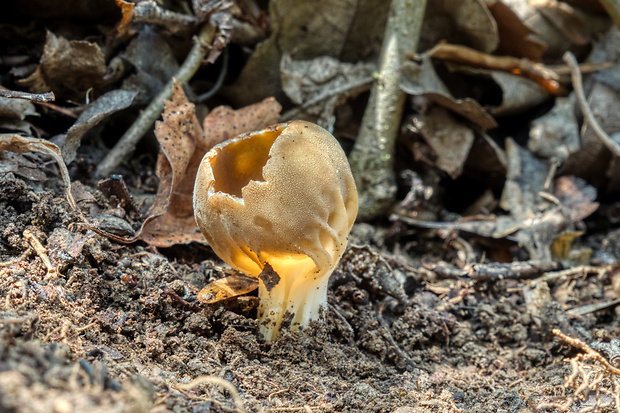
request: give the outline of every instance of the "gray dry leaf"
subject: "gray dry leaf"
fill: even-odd
[[[67,98],[83,101],[88,90],[100,86],[103,81],[106,71],[105,56],[97,44],[86,41],[69,41],[48,31],[43,54],[36,72],[18,82],[28,87],[32,92],[41,93],[53,90],[57,97],[62,99]]]
[[[454,179],[460,176],[474,141],[474,132],[470,127],[460,120],[455,117],[452,113],[440,106],[432,106],[422,114],[414,118],[414,123],[416,128],[433,150],[436,156],[436,166],[446,172]]]
[[[538,84],[524,77],[498,71],[492,71],[490,75],[493,81],[498,84],[502,91],[502,100],[500,105],[486,108],[493,116],[504,116],[517,114],[528,110],[546,100],[550,96]]]
[[[270,37],[258,46],[244,67],[235,84],[225,90],[226,95],[238,106],[242,106],[259,101],[266,97],[272,96],[279,100],[283,97],[280,75],[280,65],[283,54],[294,53],[299,60],[308,60],[321,56],[329,56],[349,61],[355,61],[375,55],[379,51],[385,23],[390,2],[385,0],[354,0],[350,2],[317,2],[313,0],[275,0],[270,3],[270,19],[273,31]]]
[[[586,180],[604,192],[618,190],[620,186],[620,165],[612,156],[610,151],[592,129],[588,122],[585,120],[581,130],[580,149],[570,156],[559,172],[563,175],[576,175]],[[595,83],[591,89],[588,98],[589,104],[595,117],[605,131],[610,135],[620,131],[620,122],[617,117],[620,110],[620,98],[615,90],[603,83]]]
[[[28,116],[32,116],[37,115],[34,104],[28,100],[2,97],[0,97],[0,118],[4,118],[24,120]]]
[[[575,95],[571,94],[570,98],[557,98],[554,106],[550,112],[532,121],[530,125],[528,148],[532,153],[540,157],[552,159],[558,162],[563,162],[572,154],[579,150],[580,145],[579,138],[579,126],[575,114]]]
[[[130,64],[134,67],[135,73],[125,79],[122,88],[128,90],[137,91],[138,95],[135,100],[135,105],[146,105],[157,95],[166,83],[179,69],[179,65],[174,57],[174,53],[169,45],[164,38],[148,26],[144,26],[139,33],[137,37],[132,40],[125,51],[121,56],[122,60]]]
[[[480,127],[485,130],[495,128],[497,124],[492,116],[483,109],[475,100],[470,98],[458,99],[454,98],[449,90],[436,73],[430,58],[424,56],[421,65],[411,62],[407,62],[403,65],[400,86],[404,92],[413,96],[422,96],[427,100],[414,100],[414,102],[426,107],[429,103],[434,103],[440,105],[469,120]]]
[[[284,91],[294,104],[301,106],[290,113],[291,118],[305,118],[309,115],[316,119],[316,123],[324,127],[332,123],[335,109],[339,104],[369,88],[375,68],[375,64],[362,62],[356,63],[343,63],[334,58],[327,56],[322,56],[311,60],[301,61],[294,60],[289,53],[283,56],[280,69],[282,85]],[[287,118],[288,113],[283,116]]]
[[[510,220],[515,224],[514,228],[509,228],[510,232],[517,230],[515,236],[529,253],[532,260],[551,261],[551,244],[554,240],[569,224],[570,220],[561,205],[552,205],[539,194],[546,190],[545,185],[550,166],[545,162],[536,158],[528,151],[518,146],[512,139],[508,139],[506,143],[507,167],[507,178],[500,202],[501,207],[510,212]]]
[[[68,131],[66,138],[62,147],[63,158],[67,164],[74,160],[82,138],[86,132],[114,113],[129,107],[132,103],[137,92],[124,90],[113,90],[101,96],[86,107],[77,120]]]
[[[450,43],[466,45],[482,52],[491,53],[496,49],[499,43],[499,37],[496,23],[484,0],[436,0],[428,3],[424,19],[424,23],[420,42],[422,51],[442,41]]]

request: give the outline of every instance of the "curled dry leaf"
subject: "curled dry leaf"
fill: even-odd
[[[524,57],[536,62],[540,62],[546,47],[545,43],[536,36],[534,30],[522,22],[522,21],[512,9],[501,1],[487,1],[487,5],[497,24],[500,42],[495,54],[500,55],[506,55],[519,58]]]
[[[86,132],[114,113],[126,108],[131,105],[137,92],[129,91],[120,89],[111,91],[101,96],[86,107],[77,120],[68,131],[63,145],[63,157],[68,165],[74,160],[82,138]]]
[[[48,31],[46,42],[39,66],[35,73],[19,82],[34,92],[46,92],[53,90],[59,97],[74,99],[80,101],[84,100],[87,90],[100,85],[103,81],[106,71],[105,56],[97,44],[86,41],[69,41]]]
[[[423,96],[428,102],[419,99],[413,100],[420,105],[427,106],[430,102],[442,106],[463,117],[468,119],[485,130],[495,128],[497,124],[493,117],[482,108],[478,102],[470,98],[458,99],[454,98],[449,90],[437,74],[429,57],[426,54],[422,59],[421,65],[411,62],[407,62],[403,65],[400,86],[402,90],[408,94],[415,96]]]
[[[421,35],[421,43],[425,49],[424,45],[434,45],[441,41],[463,44],[484,52],[491,53],[497,48],[499,41],[497,26],[484,0],[436,0],[428,3],[425,16],[423,29]]]
[[[294,118],[315,119],[317,124],[326,127],[333,121],[334,113],[338,105],[364,91],[369,89],[376,66],[372,63],[360,62],[354,64],[340,62],[336,59],[326,56],[304,61],[294,60],[290,54],[286,54],[282,59],[281,66],[281,78],[283,90],[292,101],[300,107],[284,115],[285,120]]]
[[[212,304],[224,300],[246,294],[255,290],[258,288],[258,279],[241,275],[243,274],[236,274],[222,278],[210,283],[201,290],[197,296],[198,300],[206,304]]]

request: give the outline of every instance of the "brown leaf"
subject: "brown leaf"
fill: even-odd
[[[115,2],[117,6],[121,9],[122,15],[122,19],[118,24],[116,28],[118,35],[122,36],[128,33],[130,26],[132,16],[135,8],[135,4],[122,0],[116,0]]]
[[[198,293],[197,297],[202,303],[211,304],[224,300],[246,294],[253,291],[258,288],[258,279],[240,275],[231,275],[224,278],[212,282],[206,286]]]
[[[87,90],[100,85],[106,72],[105,56],[97,44],[84,41],[69,41],[48,31],[43,54],[38,68],[34,74],[18,82],[29,87],[32,92],[46,92],[53,90],[58,96],[83,101]]]
[[[165,247],[180,243],[188,243],[192,241],[202,242],[202,235],[193,221],[192,200],[193,182],[196,170],[191,171],[190,162],[198,163],[204,153],[201,149],[196,151],[204,137],[196,116],[194,105],[188,101],[180,85],[175,82],[172,98],[167,102],[162,116],[163,120],[158,122],[155,127],[155,133],[161,147],[156,166],[156,173],[160,180],[158,191],[154,202],[147,214],[147,218],[136,238],[141,239],[155,246]]]
[[[450,113],[449,111],[439,106],[432,106],[422,115],[416,118],[416,126],[428,144],[432,148],[436,155],[436,163],[438,167],[446,172],[454,179],[460,176],[465,162],[467,158],[474,140],[474,132],[470,127]]]
[[[234,110],[227,106],[220,106],[215,108],[205,119],[203,123],[203,128],[205,132],[205,152],[215,145],[240,134],[264,128],[277,122],[281,109],[281,105],[273,98],[266,98],[262,102],[244,107],[238,110]]]
[[[506,5],[500,1],[496,1],[488,6],[491,13],[497,23],[500,43],[495,53],[499,55],[507,55],[520,58],[524,57],[537,62],[541,61],[542,56],[546,49],[546,44],[532,35],[536,34],[530,27],[526,26],[516,14]]]
[[[583,179],[573,176],[561,176],[556,179],[554,183],[554,194],[562,204],[569,212],[570,217],[572,221],[580,221],[586,218],[599,208],[599,202],[594,202],[597,197],[597,190]]]

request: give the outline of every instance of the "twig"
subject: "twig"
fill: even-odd
[[[552,333],[560,338],[570,345],[579,349],[586,353],[588,357],[602,364],[605,369],[610,373],[616,375],[620,375],[620,369],[613,366],[598,352],[594,350],[589,346],[585,343],[578,339],[570,337],[564,334],[558,329],[553,329]]]
[[[22,255],[13,259],[5,261],[0,261],[0,267],[7,267],[20,262],[22,261],[33,251],[31,247],[29,247]]]
[[[190,382],[186,384],[178,383],[171,386],[178,390],[190,390],[195,387],[201,384],[216,384],[222,387],[229,392],[233,399],[237,412],[242,413],[246,412],[239,394],[235,386],[233,386],[230,382],[218,377],[214,376],[200,376]]]
[[[585,305],[573,308],[565,312],[568,315],[577,315],[581,316],[606,309],[616,306],[620,304],[620,299],[615,299],[599,303]]]
[[[601,5],[603,6],[617,27],[620,28],[620,0],[600,0]]]
[[[407,55],[414,53],[417,47],[426,4],[426,0],[392,0],[383,40],[378,73],[375,78],[357,139],[350,156],[351,167],[360,193],[358,218],[369,219],[380,214],[391,207],[396,194],[396,180],[393,169],[396,138],[399,132],[406,95],[400,88],[400,68]]]
[[[11,98],[15,98],[28,100],[39,103],[46,102],[55,101],[55,96],[53,92],[39,93],[31,93],[19,91],[14,91],[0,88],[0,97]]]
[[[510,263],[486,263],[466,265],[463,269],[453,267],[445,263],[421,263],[425,268],[444,278],[451,278],[455,279],[468,277],[476,281],[497,281],[505,279],[528,279],[535,278],[540,274],[561,269],[561,264],[557,262],[531,260],[529,261],[521,261]]]
[[[55,268],[52,264],[47,254],[46,250],[38,239],[30,229],[26,229],[23,234],[26,239],[30,245],[35,251],[40,258],[47,269],[48,273],[46,280],[56,275],[57,272]]]
[[[549,272],[544,274],[541,278],[542,281],[549,282],[554,281],[563,282],[567,278],[576,276],[581,277],[585,276],[589,274],[595,274],[600,275],[617,268],[617,264],[613,264],[602,267],[582,266],[572,267],[564,270],[556,271]]]
[[[571,52],[566,52],[563,57],[563,59],[567,64],[571,70],[571,77],[574,90],[577,96],[580,107],[583,114],[592,128],[594,132],[603,142],[608,149],[616,156],[620,156],[620,145],[610,138],[610,137],[603,129],[595,117],[590,107],[587,102],[584,92],[582,82],[582,77],[575,57]]]
[[[166,101],[171,97],[173,86],[175,81],[182,85],[186,84],[194,74],[209,51],[215,35],[215,27],[207,23],[202,29],[200,33],[194,40],[194,44],[182,65],[172,79],[170,79],[160,92],[149,105],[148,107],[144,109],[136,120],[102,161],[96,169],[96,175],[100,177],[107,176],[123,161],[134,151],[138,142],[146,132],[150,129],[157,118],[161,115]]]

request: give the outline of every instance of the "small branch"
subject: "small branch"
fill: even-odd
[[[588,345],[578,339],[570,337],[564,334],[558,329],[553,329],[552,333],[557,336],[570,345],[579,349],[586,353],[589,358],[598,362],[611,374],[616,375],[620,375],[620,369],[613,366],[598,352],[594,350]]]
[[[14,91],[0,88],[0,97],[11,98],[15,98],[29,100],[37,103],[50,102],[55,100],[55,96],[53,92],[39,93],[31,93],[19,91]]]
[[[30,229],[26,229],[23,234],[27,241],[37,254],[47,269],[48,274],[45,279],[49,279],[56,276],[57,272],[50,260],[46,250],[43,246],[39,240],[35,235]]]
[[[469,278],[476,281],[498,281],[506,279],[531,279],[536,278],[541,274],[559,270],[562,266],[558,262],[530,260],[531,261],[521,261],[509,263],[497,263],[471,264],[462,269],[456,268],[445,263],[423,263],[424,268],[428,269],[441,277],[454,279],[465,278]]]
[[[563,57],[563,59],[567,64],[571,71],[571,77],[574,90],[577,96],[580,107],[583,114],[595,133],[603,142],[608,149],[616,156],[620,156],[620,145],[610,138],[610,137],[603,129],[595,117],[590,107],[587,102],[584,92],[582,82],[582,77],[576,59],[572,53],[566,52]]]
[[[142,137],[152,126],[162,112],[166,101],[171,97],[173,85],[175,80],[182,85],[186,84],[194,74],[209,51],[215,35],[215,28],[207,23],[202,29],[198,37],[194,39],[194,44],[185,61],[173,78],[168,81],[168,82],[147,108],[144,109],[136,120],[120,139],[115,146],[102,161],[96,169],[96,175],[100,177],[108,176],[122,162],[134,151],[138,142]]]
[[[384,36],[379,65],[379,71],[373,83],[369,100],[362,121],[359,133],[350,156],[350,162],[360,196],[358,218],[364,220],[379,215],[391,207],[396,194],[396,180],[393,168],[395,145],[399,131],[406,95],[400,88],[400,69],[407,56],[415,52],[417,47],[426,4],[426,0],[392,0]]]
[[[239,413],[245,413],[246,411],[244,407],[238,391],[234,385],[228,381],[216,376],[200,376],[186,384],[179,383],[170,385],[174,388],[178,390],[184,390],[188,391],[199,385],[204,384],[216,384],[220,386],[230,394],[234,402],[235,406],[235,410]]]

